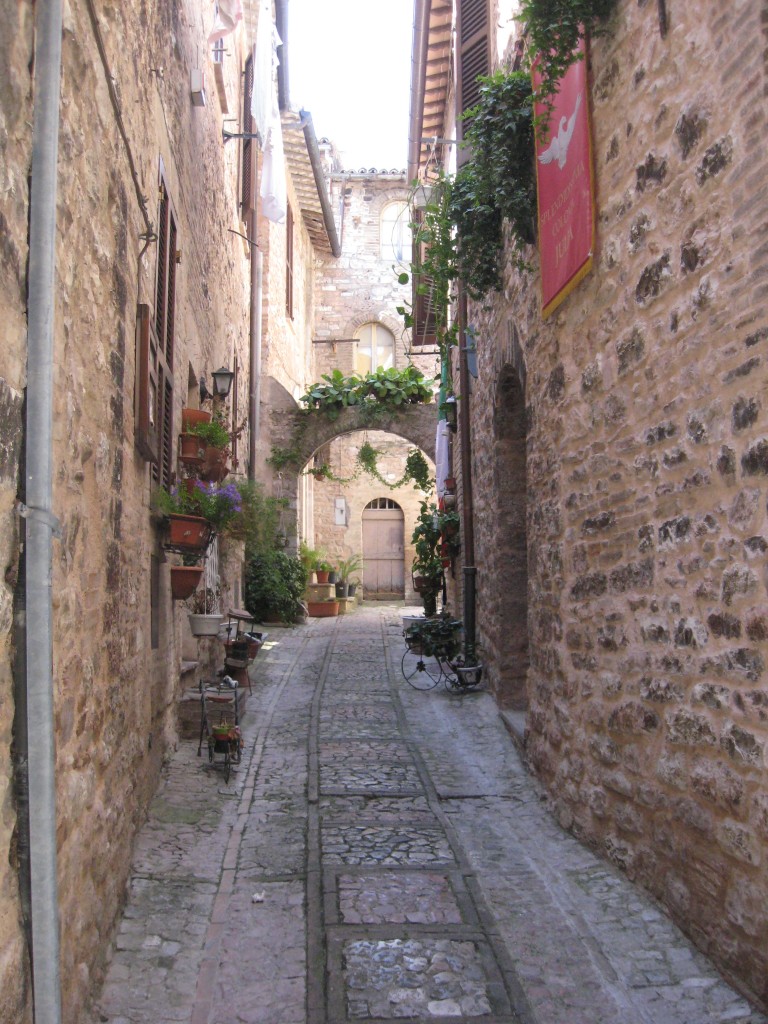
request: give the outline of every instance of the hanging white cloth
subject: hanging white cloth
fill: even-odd
[[[215,18],[213,28],[208,38],[208,44],[213,43],[234,31],[243,16],[242,0],[219,0],[215,5]]]
[[[273,78],[271,86],[271,107],[268,115],[260,191],[262,203],[262,211],[265,217],[275,223],[284,223],[287,211],[287,189],[281,119],[278,102],[276,83]],[[276,49],[282,44],[276,29],[273,29],[273,57],[274,67],[278,64]]]
[[[451,431],[446,420],[441,418],[437,423],[435,450],[436,482],[437,499],[444,497],[445,489],[444,480],[451,476],[450,465],[450,445],[449,440]]]
[[[272,96],[276,57],[273,35],[274,30],[271,11],[271,0],[263,0],[260,4],[256,39],[254,50],[254,70],[251,103],[251,113],[254,123],[254,130],[258,133],[261,146],[265,145],[268,125],[272,103]]]

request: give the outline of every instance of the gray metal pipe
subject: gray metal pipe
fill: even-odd
[[[251,481],[256,480],[256,458],[257,444],[260,437],[260,410],[262,347],[263,268],[263,254],[255,245],[251,247],[250,326],[249,407],[249,463],[248,476]],[[256,228],[257,214],[253,211],[251,219],[252,231]]]
[[[34,1016],[35,1024],[60,1024],[61,1004],[57,877],[54,718],[52,658],[52,533],[56,523],[52,514],[52,425],[57,169],[62,39],[61,0],[51,0],[36,4],[35,41],[34,110],[30,203],[25,467],[26,527],[25,557],[26,589],[26,685],[29,735],[35,738],[34,770],[29,772],[30,866]]]
[[[407,173],[409,183],[417,179],[420,163],[421,141],[423,121],[423,108],[426,74],[426,65],[429,35],[429,21],[431,10],[431,0],[415,0],[412,51],[411,86],[411,103],[410,112]]]
[[[303,109],[299,112],[301,119],[304,123],[303,131],[307,150],[314,176],[322,211],[324,224],[333,256],[338,258],[341,254],[341,248],[333,215],[325,173],[322,164],[322,158],[317,141],[311,114]]]

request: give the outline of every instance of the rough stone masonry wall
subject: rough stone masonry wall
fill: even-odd
[[[0,65],[4,70],[0,80],[0,166],[2,170],[2,201],[0,205],[0,320],[4,337],[0,346],[0,1019],[26,1024],[29,1019],[26,995],[29,981],[21,919],[16,868],[16,812],[14,803],[11,749],[14,714],[12,663],[13,652],[13,605],[18,566],[17,521],[13,511],[17,495],[22,444],[22,407],[26,368],[26,321],[25,312],[28,205],[27,171],[31,152],[28,124],[32,121],[29,63],[32,51],[32,5],[5,0],[0,5],[0,19],[5,29],[0,34]]]
[[[326,343],[315,345],[316,378],[337,368],[348,374],[354,371],[354,345],[346,342],[333,346],[331,340],[352,338],[359,327],[369,322],[383,323],[395,336],[395,366],[401,368],[412,361],[429,378],[437,372],[436,355],[411,350],[410,338],[396,307],[410,304],[410,284],[399,284],[397,274],[410,271],[410,264],[394,265],[392,259],[381,257],[381,212],[390,202],[407,200],[409,194],[404,175],[380,174],[334,176],[330,193],[343,251],[339,259],[325,258],[319,262],[315,290],[315,337]],[[405,518],[405,579],[407,599],[415,599],[409,570],[414,554],[410,540],[419,505],[411,485],[392,493],[364,473],[354,484],[341,487],[353,512],[347,529],[334,525],[332,504],[322,498],[329,484],[314,485],[316,540],[332,552],[348,550],[360,553],[362,542],[361,511],[372,498],[390,496],[403,507]],[[363,437],[357,434],[344,434],[332,443],[330,462],[338,476],[348,475],[336,471],[336,463],[352,468]],[[401,478],[410,446],[392,435],[380,434],[380,443],[388,448],[387,470]]]
[[[521,528],[527,535],[527,559],[512,566],[513,574],[528,573],[528,757],[552,793],[559,819],[660,897],[690,935],[764,1004],[768,999],[768,677],[767,518],[768,248],[765,243],[768,214],[764,48],[768,7],[757,0],[670,5],[669,34],[659,37],[657,4],[622,1],[605,37],[592,45],[592,95],[598,243],[595,269],[548,322],[541,324],[536,277],[509,275],[503,299],[470,315],[479,323],[480,379],[473,409],[479,588],[478,621],[493,684],[499,686],[510,658],[503,636],[520,610],[512,598],[516,587],[496,573]],[[527,518],[507,516],[504,472],[517,474],[519,495],[527,489]]]
[[[153,649],[150,629],[151,559],[164,557],[150,513],[150,473],[134,446],[135,321],[137,301],[154,304],[155,247],[150,245],[140,262],[142,220],[85,1],[73,0],[64,11],[57,223],[58,234],[54,355],[54,511],[63,527],[53,552],[54,678],[62,994],[65,1020],[84,1020],[89,989],[102,968],[114,921],[122,905],[134,834],[153,792],[166,744],[174,737],[179,678],[181,608],[171,606],[167,563],[159,564],[159,643]],[[207,108],[192,109],[188,71],[202,59],[212,86],[213,70],[207,60],[202,10],[195,2],[148,6],[131,0],[116,6],[95,5],[142,193],[148,197],[149,217],[157,223],[158,158],[162,156],[178,225],[174,428],[178,429],[189,376],[238,358],[246,366],[248,274],[241,243],[226,228],[238,226],[236,146],[225,152],[221,142],[221,112],[215,90],[209,91]],[[23,3],[3,11],[3,66],[12,68],[0,87],[5,190],[13,198],[4,208],[1,314],[6,332],[0,355],[2,423],[17,424],[25,357],[26,178],[29,173],[32,5]],[[20,940],[15,851],[7,852],[14,815],[7,787],[10,693],[8,603],[16,555],[8,504],[17,477],[17,426],[1,447],[0,500],[4,514],[0,545],[3,562],[0,685],[1,864],[11,864],[12,874],[0,868],[0,1017],[21,1022],[30,1011],[24,951]],[[239,58],[231,56],[227,74],[231,98],[239,104]]]

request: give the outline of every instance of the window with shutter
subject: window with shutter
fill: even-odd
[[[137,355],[136,446],[144,458],[152,463],[152,479],[166,488],[171,484],[173,464],[173,363],[175,328],[176,269],[178,260],[178,239],[176,222],[161,165],[160,175],[157,256],[157,274],[155,288],[155,308],[153,314],[147,304],[140,304],[137,313]]]
[[[242,166],[241,203],[244,215],[254,208],[254,185],[255,159],[254,139],[242,139]],[[251,102],[254,78],[254,70],[253,55],[246,60],[244,72],[243,99],[242,133],[253,133],[253,120],[251,112]]]
[[[478,76],[489,74],[491,68],[488,0],[459,0],[457,18],[457,128],[459,141],[464,137],[468,123],[459,119],[459,115],[476,105],[479,100]],[[464,148],[459,146],[457,163],[460,167],[469,159],[469,152]]]
[[[413,318],[412,335],[412,348],[432,347],[437,344],[435,315],[433,297],[433,283],[429,275],[413,273],[412,278],[412,314]],[[416,208],[413,212],[413,220],[416,227],[415,235],[419,234],[419,227],[423,219],[423,210]],[[422,240],[419,244],[418,262],[423,263],[425,256],[425,244]]]

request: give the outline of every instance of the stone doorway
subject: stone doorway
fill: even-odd
[[[393,499],[383,497],[372,500],[365,508],[362,517],[363,551],[363,588],[364,598],[368,600],[388,600],[404,598],[404,515],[402,509]]]

